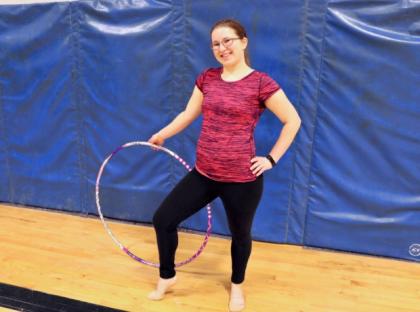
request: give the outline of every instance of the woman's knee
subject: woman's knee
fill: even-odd
[[[251,233],[232,233],[232,242],[236,244],[236,245],[245,246],[251,244],[252,240]]]
[[[171,230],[171,221],[170,223],[169,217],[162,213],[158,210],[154,215],[152,219],[152,221],[153,225],[156,230],[164,230],[166,231]]]

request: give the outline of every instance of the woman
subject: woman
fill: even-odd
[[[250,68],[247,48],[248,40],[244,29],[236,20],[220,20],[211,29],[211,45],[215,58],[223,66],[205,70],[198,77],[191,97],[185,109],[170,123],[150,138],[148,142],[162,146],[165,140],[180,132],[189,125],[202,113],[203,123],[197,147],[195,168],[182,179],[165,199],[154,215],[153,222],[156,231],[160,263],[160,278],[155,289],[148,297],[153,300],[162,299],[165,293],[176,281],[174,266],[175,254],[178,242],[176,225],[201,209],[216,198],[220,197],[225,208],[232,237],[231,252],[232,265],[231,288],[229,307],[231,311],[240,311],[246,306],[242,287],[252,244],[251,233],[252,222],[263,191],[263,172],[272,168],[286,151],[292,142],[301,124],[298,114],[277,83],[266,74]],[[277,141],[267,156],[256,156],[253,132],[260,116],[266,107],[271,110],[284,125]]]

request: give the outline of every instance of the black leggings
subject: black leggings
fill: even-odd
[[[153,217],[153,224],[156,232],[160,263],[160,278],[170,278],[176,275],[174,267],[175,254],[178,243],[177,227],[181,222],[200,210],[217,197],[221,198],[226,212],[232,239],[231,247],[232,269],[231,281],[238,284],[243,282],[252,244],[251,233],[252,222],[263,191],[263,175],[258,176],[255,181],[242,183],[238,182],[220,182],[212,180],[202,175],[194,167],[174,188],[164,200]]]

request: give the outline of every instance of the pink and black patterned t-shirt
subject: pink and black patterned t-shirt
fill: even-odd
[[[227,182],[247,182],[257,179],[250,169],[251,165],[251,160],[255,155],[254,130],[261,114],[265,108],[264,102],[281,87],[265,73],[255,70],[240,80],[232,82],[224,81],[221,76],[222,67],[207,69],[198,76],[196,84],[204,96],[202,107],[203,122],[196,152],[196,169],[202,174],[213,180]]]

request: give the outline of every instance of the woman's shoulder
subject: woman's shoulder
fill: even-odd
[[[216,75],[220,74],[221,70],[221,67],[213,68],[215,67],[210,67],[206,68],[202,71],[200,75]]]
[[[261,86],[262,85],[271,84],[278,85],[278,83],[276,79],[274,78],[268,73],[267,72],[254,69],[255,73],[255,77],[259,80]]]
[[[220,69],[218,68],[206,68],[199,74],[196,80],[196,84],[199,89],[203,92],[204,85],[205,85],[212,82],[213,81],[218,79],[219,76],[220,78]]]
[[[254,68],[254,74],[255,72],[256,76],[261,77],[265,77],[273,79],[272,78],[267,72],[259,70]]]

